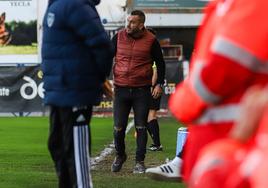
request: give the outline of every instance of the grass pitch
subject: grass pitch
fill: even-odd
[[[5,118],[1,117],[0,122],[0,187],[11,188],[57,188],[57,180],[54,169],[53,164],[47,149],[48,125],[48,118],[44,117],[11,117]],[[94,188],[106,188],[110,187],[117,188],[144,188],[166,188],[183,188],[184,184],[160,182],[151,180],[145,175],[136,175],[132,174],[132,170],[134,163],[134,156],[136,146],[133,129],[126,137],[126,143],[128,158],[120,173],[111,173],[110,168],[114,155],[109,156],[92,171]],[[147,152],[145,163],[148,168],[163,163],[166,157],[173,158],[175,153],[177,128],[180,126],[172,119],[167,119],[161,119],[160,124],[162,145],[164,146],[164,151],[160,152]],[[113,127],[112,118],[93,118],[91,124],[92,146],[92,153],[93,157],[98,155],[113,139]],[[147,144],[151,144],[150,137]]]
[[[35,44],[32,45],[22,46],[8,45],[3,47],[3,46],[1,47],[0,45],[0,55],[4,55],[17,54],[37,54],[37,45]]]

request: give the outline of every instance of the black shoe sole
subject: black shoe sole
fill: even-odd
[[[149,148],[146,150],[154,152],[157,151],[163,151],[163,148],[159,149],[153,150]]]
[[[120,167],[117,168],[119,169],[113,169],[113,163],[111,167],[111,172],[119,172],[122,168],[123,165],[127,158],[127,157],[126,155]]]
[[[158,174],[152,173],[146,173],[150,178],[157,181],[161,181],[174,182],[180,183],[182,182],[182,178],[180,177],[176,177],[170,178],[172,177],[166,177]]]
[[[153,152],[164,151],[162,149],[160,150],[154,150],[149,149],[147,150]]]

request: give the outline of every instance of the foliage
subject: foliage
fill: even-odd
[[[12,36],[12,39],[10,43],[12,45],[30,45],[33,43],[37,43],[37,22],[35,19],[34,21],[26,22],[18,21],[13,21],[6,23],[7,30],[9,30]]]

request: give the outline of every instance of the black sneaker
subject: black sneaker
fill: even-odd
[[[133,172],[134,173],[145,173],[146,167],[145,169],[144,161],[137,161],[134,167]]]
[[[115,158],[113,163],[111,167],[111,171],[114,172],[119,172],[121,169],[123,164],[126,160],[127,159],[127,155],[125,154],[122,156],[117,155]]]
[[[162,145],[158,146],[154,144],[153,144],[149,146],[148,150],[153,151],[162,151],[163,149]]]

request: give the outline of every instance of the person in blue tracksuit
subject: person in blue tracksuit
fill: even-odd
[[[44,75],[44,86],[45,92],[44,103],[50,106],[50,127],[48,143],[48,147],[54,162],[59,181],[59,188],[87,188],[92,187],[92,183],[90,171],[90,138],[91,140],[89,125],[92,113],[92,106],[99,104],[102,96],[102,85],[111,70],[112,62],[112,45],[102,25],[98,14],[95,7],[99,2],[99,0],[50,0],[43,21],[42,58],[42,68]]]

